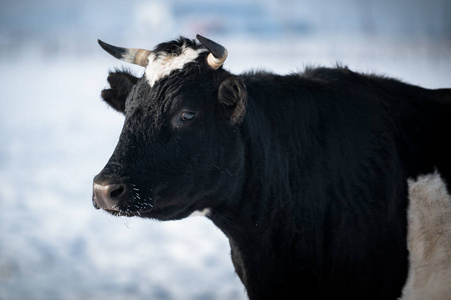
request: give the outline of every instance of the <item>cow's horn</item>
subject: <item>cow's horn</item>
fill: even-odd
[[[210,52],[210,53],[207,58],[207,62],[210,67],[214,70],[216,70],[220,67],[221,67],[225,60],[226,60],[228,53],[226,48],[219,44],[213,41],[198,34],[197,34],[196,38],[200,41],[201,44],[207,48]]]
[[[141,66],[146,67],[148,63],[148,57],[151,52],[150,50],[139,49],[131,48],[125,48],[113,46],[102,41],[98,40],[99,45],[107,52],[116,58],[123,61]]]

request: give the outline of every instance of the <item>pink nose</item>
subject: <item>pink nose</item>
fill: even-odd
[[[118,211],[119,207],[118,206],[120,201],[124,199],[126,194],[126,184],[117,184],[103,185],[94,183],[93,190],[94,200],[97,206],[102,209],[113,211]]]

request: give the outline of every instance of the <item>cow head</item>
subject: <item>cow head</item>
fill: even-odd
[[[108,78],[110,88],[102,91],[102,99],[116,110],[125,115],[124,125],[117,145],[110,159],[102,171],[94,178],[93,197],[94,206],[116,215],[149,217],[163,220],[184,218],[196,211],[217,208],[234,198],[242,185],[244,169],[244,145],[240,129],[246,106],[246,88],[239,79],[223,69],[222,65],[227,57],[227,50],[217,43],[198,35],[198,42],[184,38],[158,45],[153,51],[115,47],[99,41],[101,47],[118,59],[145,67],[144,75],[139,79],[125,71],[111,72]]]

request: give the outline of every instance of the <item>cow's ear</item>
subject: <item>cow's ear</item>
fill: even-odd
[[[117,111],[125,114],[125,102],[128,95],[138,80],[138,78],[132,75],[127,71],[116,71],[114,72],[110,72],[107,80],[108,80],[111,88],[102,90],[101,95],[104,101]]]
[[[225,105],[232,123],[240,124],[244,117],[246,110],[247,94],[245,85],[236,77],[229,77],[222,81],[219,87],[218,94],[218,99],[221,104]]]

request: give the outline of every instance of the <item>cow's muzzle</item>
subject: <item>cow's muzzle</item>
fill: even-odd
[[[110,211],[119,211],[119,203],[125,200],[127,191],[127,187],[124,183],[114,184],[98,184],[94,182],[93,189],[93,197],[94,207]]]

